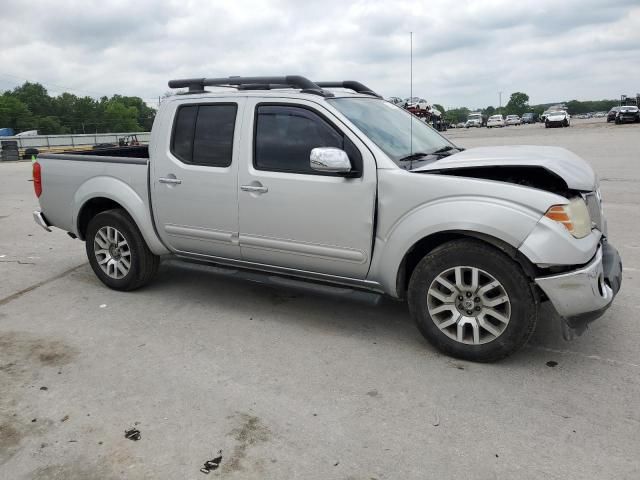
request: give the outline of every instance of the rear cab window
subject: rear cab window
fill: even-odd
[[[174,127],[171,144],[171,153],[182,162],[188,164],[215,167],[227,167],[231,165],[233,152],[233,140],[238,107],[236,103],[218,103],[216,104],[205,104],[185,105],[178,107],[174,121]]]

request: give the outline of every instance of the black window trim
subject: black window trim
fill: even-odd
[[[223,102],[201,102],[185,103],[178,105],[174,113],[171,136],[170,143],[170,152],[177,160],[186,165],[190,165],[213,168],[230,168],[233,164],[233,158],[235,151],[234,146],[235,136],[235,132],[238,120],[239,102],[225,101]],[[191,139],[191,147],[192,159],[193,157],[193,153],[195,137],[195,132],[198,116],[200,106],[235,106],[236,108],[233,132],[231,138],[232,153],[231,154],[231,161],[229,165],[223,167],[200,163],[186,161],[174,152],[175,133],[177,125],[177,120],[181,109],[188,107],[197,107],[196,113],[194,117],[192,129],[193,131],[193,135]]]
[[[301,175],[329,176],[347,178],[359,178],[363,176],[364,162],[362,153],[355,142],[348,137],[343,130],[338,127],[328,116],[316,109],[310,106],[302,104],[285,102],[260,102],[255,105],[253,117],[252,160],[252,164],[255,169],[259,171],[277,172]],[[318,116],[323,120],[340,135],[352,143],[354,147],[359,153],[361,158],[360,160],[361,168],[357,169],[350,158],[352,169],[349,173],[304,172],[294,170],[282,169],[262,168],[257,165],[256,160],[256,143],[258,120],[258,108],[262,106],[274,106],[302,108]]]

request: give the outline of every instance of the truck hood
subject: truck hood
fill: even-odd
[[[562,178],[570,189],[584,191],[594,191],[597,184],[597,177],[590,165],[580,157],[561,147],[522,145],[524,146],[504,146],[471,148],[459,153],[442,158],[424,166],[414,169],[415,172],[423,172],[441,170],[499,166],[514,167],[542,167]]]

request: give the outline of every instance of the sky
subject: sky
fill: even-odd
[[[167,81],[176,78],[299,74],[316,81],[357,80],[385,96],[410,96],[410,35],[413,31],[413,94],[448,108],[498,106],[501,90],[503,106],[514,91],[527,92],[531,104],[571,100],[615,98],[640,92],[640,0],[424,0],[420,1],[276,0],[191,1],[187,0],[103,0],[99,2],[68,0],[0,0],[0,91],[10,89],[27,80],[42,83],[52,95],[66,92],[96,97],[115,94],[140,96],[152,105],[168,90]]]

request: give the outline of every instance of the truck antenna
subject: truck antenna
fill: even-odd
[[[413,33],[411,30],[410,35],[410,97],[409,102],[412,102],[413,95],[412,92],[413,77],[412,68],[413,64],[412,53],[412,41]],[[410,112],[410,155],[413,155],[412,138],[413,116]],[[412,168],[412,159],[410,162],[410,171]]]

